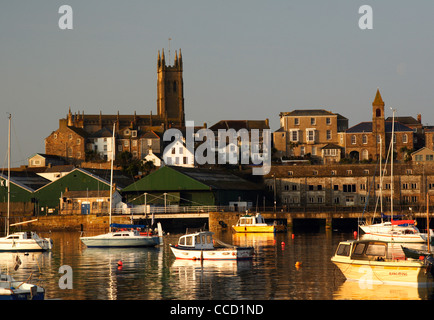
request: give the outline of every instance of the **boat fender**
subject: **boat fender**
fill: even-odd
[[[118,266],[123,266],[123,263],[120,259],[117,263]]]

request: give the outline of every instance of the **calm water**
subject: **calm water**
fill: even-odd
[[[52,237],[55,245],[52,252],[41,253],[19,254],[22,264],[16,272],[12,271],[17,253],[0,253],[0,262],[3,270],[8,268],[16,279],[25,280],[32,274],[33,282],[38,281],[46,290],[46,299],[76,300],[280,300],[382,299],[432,299],[432,292],[413,288],[393,286],[375,286],[371,289],[361,288],[358,283],[346,282],[342,274],[330,261],[339,241],[352,238],[353,234],[328,231],[317,233],[295,233],[292,239],[292,233],[272,235],[242,235],[226,232],[216,235],[220,240],[238,245],[250,245],[255,247],[256,255],[252,261],[233,262],[189,261],[176,260],[167,245],[178,241],[179,233],[165,236],[163,245],[156,248],[126,249],[105,249],[87,248],[79,241],[79,232],[62,232],[40,235]],[[71,266],[73,273],[72,289],[59,289],[59,280],[64,273],[59,273],[59,268],[64,265]],[[124,265],[119,269],[117,263],[120,259]],[[296,268],[296,262],[300,262],[302,267]]]

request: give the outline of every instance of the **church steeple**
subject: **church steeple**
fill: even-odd
[[[380,139],[382,142],[381,144],[382,154],[385,155],[386,145],[385,120],[384,113],[384,108],[385,104],[381,96],[379,89],[377,87],[377,91],[374,100],[372,104],[372,130],[373,138],[376,144],[376,155],[378,160],[380,152]]]

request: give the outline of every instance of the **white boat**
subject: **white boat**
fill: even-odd
[[[360,225],[360,227],[364,233],[363,238],[367,239],[385,241],[391,242],[410,243],[422,243],[426,242],[426,234],[420,232],[418,228],[415,225],[414,220],[392,220],[392,222],[385,222],[376,224],[366,225]]]
[[[35,232],[18,232],[10,234],[10,227],[15,225],[19,225],[32,222],[38,219],[12,224],[8,221],[10,220],[10,160],[11,154],[10,149],[10,143],[11,115],[9,115],[8,154],[8,168],[7,191],[7,208],[6,231],[6,236],[0,238],[0,251],[43,251],[52,249],[53,243],[51,239],[39,237]]]
[[[392,138],[389,147],[389,151],[391,155],[391,166],[390,176],[391,196],[390,194],[391,210],[390,221],[383,222],[383,217],[381,223],[359,225],[360,229],[364,232],[363,238],[366,239],[404,243],[422,243],[426,242],[426,236],[423,235],[415,225],[415,220],[393,220],[393,213],[394,184],[393,165],[393,153],[394,149],[393,144],[394,142]],[[381,160],[380,162],[380,196],[379,196],[382,218],[383,216],[382,191],[383,179],[384,175],[382,175]],[[395,110],[393,110],[392,131],[392,137],[394,136],[395,114]],[[380,136],[380,159],[382,159],[381,151],[382,149],[382,140]]]
[[[53,241],[49,238],[44,238],[40,237],[34,232],[28,231],[30,232],[17,232],[9,235],[5,237],[0,238],[0,251],[20,251],[24,252],[35,251],[42,251],[51,250],[53,246]]]
[[[240,247],[226,244],[218,240],[213,238],[214,233],[209,231],[202,231],[200,232],[184,235],[179,238],[177,245],[169,245],[173,253],[177,259],[204,260],[230,260],[253,259],[254,250],[253,247]],[[215,242],[221,245],[219,246],[214,246]]]
[[[390,243],[382,241],[366,240],[351,240],[340,242],[334,256],[330,259],[340,270],[349,281],[358,281],[363,286],[367,286],[377,284],[398,285],[420,287],[433,287],[433,274],[434,270],[432,257],[428,257],[423,260],[415,259],[407,259],[402,251],[400,255],[394,255],[390,247]]]
[[[4,274],[0,274],[0,300],[44,300],[45,296],[45,292],[44,288],[36,285],[25,282],[15,280],[12,276]]]
[[[113,155],[115,136],[115,123],[113,126],[113,130],[111,166],[110,193],[109,216],[109,232],[107,233],[94,236],[80,237],[81,241],[88,247],[150,247],[158,245],[162,236],[161,224],[158,224],[159,232],[159,236],[149,235],[143,235],[137,230],[129,229],[131,230],[112,231],[112,227],[117,227],[111,223],[112,215],[112,203],[113,181],[113,161],[114,155]],[[129,227],[134,228],[134,224]]]
[[[81,241],[88,247],[110,247],[114,248],[119,247],[152,247],[160,244],[162,236],[161,226],[159,223],[159,235],[146,235],[141,234],[139,230],[135,229],[115,231],[95,236],[84,237],[80,237]]]

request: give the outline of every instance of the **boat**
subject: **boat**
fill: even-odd
[[[45,296],[45,289],[37,285],[32,284],[25,282],[15,280],[11,275],[5,274],[0,274],[0,300],[44,300]]]
[[[234,225],[232,227],[235,232],[242,233],[248,233],[255,232],[266,233],[285,232],[286,228],[284,224],[279,224],[275,221],[271,224],[266,224],[265,220],[261,214],[257,213],[256,215],[245,215],[239,218],[238,222]]]
[[[364,232],[363,238],[368,239],[404,243],[422,243],[426,242],[425,234],[420,232],[420,231],[416,226],[414,220],[393,220],[389,221],[370,225],[360,225],[360,229]]]
[[[153,247],[159,245],[162,241],[161,242],[162,235],[161,228],[161,224],[158,224],[159,228],[159,232],[158,235],[151,235],[147,233],[145,234],[139,230],[142,226],[138,225],[122,225],[123,226],[120,230],[112,231],[107,233],[94,236],[80,237],[81,241],[88,247],[92,248],[93,247],[101,248],[106,247],[110,247],[114,248],[118,247]],[[110,227],[113,228],[118,228],[120,225],[115,224],[111,224]]]
[[[177,245],[169,245],[173,253],[177,259],[202,260],[234,260],[253,259],[254,251],[253,247],[242,247],[226,244],[217,239],[213,239],[214,233],[209,231],[201,231],[195,233],[187,234],[180,237]]]
[[[112,247],[150,247],[158,245],[162,236],[162,231],[159,236],[154,235],[142,234],[138,231],[134,225],[128,225],[129,228],[124,227],[125,230],[112,231],[112,228],[119,227],[115,224],[112,224],[112,205],[113,183],[113,156],[115,136],[115,123],[113,126],[113,130],[111,166],[110,191],[109,218],[109,232],[107,233],[94,236],[83,236],[79,239],[88,247],[96,247],[100,248],[105,247],[107,248]],[[161,224],[158,224],[160,231],[161,229]]]
[[[11,224],[10,223],[10,174],[11,142],[11,137],[10,133],[11,129],[11,115],[9,115],[9,123],[8,146],[8,167],[7,190],[7,207],[6,230],[6,237],[0,237],[0,251],[12,251],[16,252],[21,251],[44,251],[52,249],[53,243],[51,239],[47,238],[39,237],[36,233],[31,231],[25,232],[18,232],[10,234],[10,226],[20,225],[37,221],[37,219]]]
[[[44,251],[51,250],[53,246],[53,241],[49,238],[45,238],[39,237],[36,233],[31,231],[25,232],[18,232],[10,234],[8,236],[0,238],[0,252],[7,251],[11,251],[16,252],[20,251],[24,252],[37,251]]]
[[[434,270],[433,266],[434,260],[432,257],[427,257],[422,260],[406,258],[402,251],[398,255],[391,248],[391,243],[385,241],[367,240],[349,240],[340,242],[334,255],[331,260],[341,271],[348,281],[358,281],[363,284],[376,284],[399,285],[419,287],[426,287],[433,286],[433,282]]]
[[[383,221],[382,187],[383,183],[383,178],[381,164],[382,154],[381,156],[382,144],[382,140],[380,136],[380,185],[379,192],[380,190],[381,216],[382,220],[381,223],[369,224],[362,224],[358,227],[364,232],[363,237],[365,239],[378,240],[383,241],[405,243],[424,243],[426,240],[424,234],[422,234],[416,226],[414,220],[394,220],[393,211],[394,184],[393,180],[394,176],[393,169],[393,150],[394,152],[393,144],[394,142],[392,138],[389,147],[389,151],[391,155],[390,168],[391,166],[390,177],[391,194],[390,197],[391,201],[390,208],[391,210],[390,221]],[[393,110],[392,131],[392,137],[394,136],[395,114],[395,110]]]

